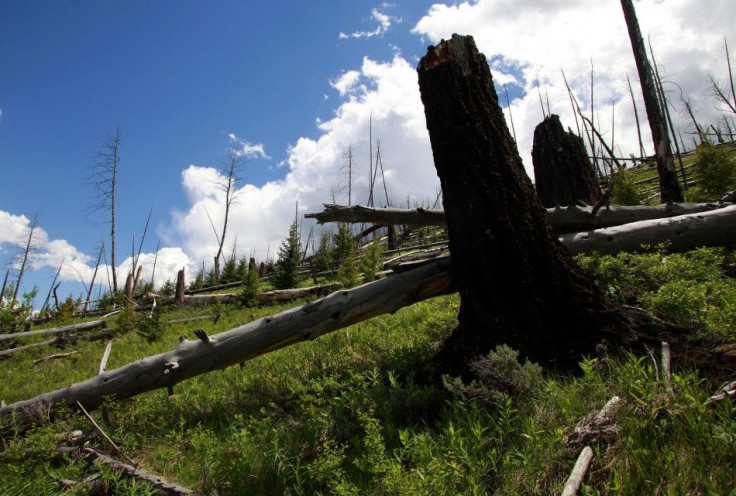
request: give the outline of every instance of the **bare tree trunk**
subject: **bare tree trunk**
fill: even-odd
[[[98,258],[93,274],[88,290],[87,296],[85,302],[83,309],[83,315],[86,314],[88,307],[90,303],[91,293],[93,289],[96,277],[102,257],[104,249],[104,242],[100,245],[100,250],[98,254]]]
[[[7,282],[9,275],[9,270],[6,270],[6,272],[3,283],[2,288],[0,291],[0,305],[2,305],[4,300],[5,291],[7,286]]]
[[[614,205],[598,210],[593,216],[593,207],[581,207],[574,205],[564,208],[546,209],[546,218],[557,234],[569,233],[614,226],[645,220],[705,212],[722,208],[718,203],[678,203],[676,204],[663,204],[652,206],[618,206]],[[379,225],[434,226],[446,226],[446,219],[444,210],[429,210],[421,209],[409,210],[393,208],[380,209],[361,206],[346,207],[326,204],[324,212],[305,214],[306,218],[315,218],[321,225],[328,222],[371,223]]]
[[[669,102],[666,96],[660,75],[651,43],[649,39],[649,46],[653,64],[656,87],[661,107],[663,109],[665,121],[669,129],[675,149],[683,182],[683,189],[687,191],[687,180],[681,155],[679,145],[675,136],[675,131],[669,109]]]
[[[108,136],[103,140],[101,150],[96,153],[97,161],[92,168],[89,184],[94,190],[96,197],[90,208],[94,210],[105,210],[110,212],[110,221],[111,257],[110,264],[112,275],[112,285],[111,292],[113,297],[118,294],[118,286],[116,260],[116,212],[117,176],[120,159],[120,146],[121,140],[120,127],[117,126],[114,134]]]
[[[638,139],[639,145],[640,158],[643,158],[645,155],[641,132],[641,128],[639,118],[637,106],[630,80],[630,79],[627,73],[627,82],[632,102],[637,130]]]
[[[620,0],[627,26],[642,89],[646,111],[648,116],[652,137],[654,143],[658,174],[660,178],[660,194],[662,203],[684,201],[678,181],[666,126],[657,98],[655,84],[653,80],[651,67],[648,60],[644,43],[639,27],[634,7],[632,0]]]
[[[142,266],[138,266],[132,287],[131,296],[132,298],[135,295],[139,284],[142,273]]]
[[[37,226],[38,215],[36,212],[30,226],[27,241],[16,282],[12,299],[10,303],[10,310],[14,308],[21,285],[26,266],[33,248],[33,238],[34,232]]]
[[[556,238],[530,182],[504,120],[485,55],[479,54],[472,38],[453,35],[452,39],[430,48],[418,65],[419,84],[436,168],[441,181],[455,278],[461,297],[457,328],[445,343],[439,358],[441,366],[452,372],[466,373],[468,361],[505,343],[519,350],[522,356],[547,366],[576,367],[582,354],[593,353],[603,338],[617,343],[630,334],[634,324],[627,312],[606,298],[593,282],[588,280]]]
[[[237,195],[236,191],[237,183],[240,179],[239,175],[242,167],[242,157],[236,150],[232,150],[229,157],[229,162],[225,171],[227,176],[225,182],[220,185],[220,189],[225,193],[225,212],[222,230],[219,240],[218,251],[214,258],[214,282],[218,284],[220,275],[220,260],[222,256],[226,237],[230,208]]]
[[[44,314],[48,306],[52,291],[57,281],[63,266],[64,260],[62,262],[59,266],[56,273],[48,292],[40,312],[40,316]]]
[[[60,327],[35,330],[9,334],[0,334],[0,342],[10,340],[27,337],[40,335],[66,333],[83,330],[88,330],[106,327],[107,324],[105,320],[98,320],[87,322]]]

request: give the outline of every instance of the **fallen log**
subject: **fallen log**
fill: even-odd
[[[558,234],[568,233],[621,225],[633,222],[705,212],[722,208],[723,205],[716,203],[674,203],[652,206],[620,206],[614,205],[598,210],[595,216],[591,215],[593,210],[593,206],[581,207],[576,205],[547,209],[547,219]],[[328,222],[373,223],[379,225],[394,225],[399,224],[411,226],[446,226],[445,214],[443,210],[380,208],[360,206],[344,206],[325,204],[322,212],[305,214],[305,218],[315,218],[321,225]]]
[[[10,356],[20,351],[31,348],[53,344],[57,342],[57,338],[54,338],[40,342],[8,349],[4,350],[0,350],[0,358]]]
[[[40,342],[4,350],[0,350],[0,358],[9,357],[20,351],[36,347],[51,345],[55,345],[60,348],[62,348],[79,340],[86,341],[96,341],[104,339],[111,339],[113,335],[109,332],[105,332],[97,334],[81,336],[83,335],[62,335]]]
[[[198,340],[182,339],[178,346],[171,351],[139,360],[117,369],[104,372],[88,380],[0,408],[0,419],[14,414],[17,420],[29,422],[39,417],[35,415],[55,405],[75,406],[78,401],[89,410],[99,407],[107,397],[122,399],[157,389],[166,389],[171,393],[175,384],[192,377],[243,362],[263,354],[337,330],[385,313],[391,313],[411,304],[454,291],[449,259],[440,259],[412,271],[394,275],[350,290],[336,292],[320,300],[267,317],[210,337],[203,330],[197,333]]]
[[[185,487],[176,484],[156,475],[150,474],[135,466],[117,460],[92,448],[87,446],[84,449],[88,461],[101,463],[114,470],[120,471],[127,476],[151,483],[158,490],[167,495],[199,495],[200,493]]]
[[[99,328],[103,328],[107,325],[105,320],[98,320],[76,324],[53,328],[42,329],[9,334],[0,334],[0,342],[14,339],[39,335],[64,333],[89,330]]]
[[[293,301],[302,298],[317,296],[323,296],[339,288],[342,285],[335,283],[324,285],[300,288],[277,290],[260,293],[255,297],[258,303],[263,303]],[[241,296],[239,293],[223,293],[210,295],[190,294],[183,296],[182,304],[187,305],[210,304],[216,302],[230,302],[239,300]],[[175,297],[171,296],[160,298],[160,304],[170,304],[175,302]]]
[[[560,239],[572,254],[585,253],[596,251],[602,254],[614,254],[625,251],[633,251],[647,245],[652,246],[667,242],[669,251],[686,251],[701,246],[728,246],[736,244],[736,204],[717,210],[662,219],[655,219],[629,223],[625,225],[588,231],[561,235]]]
[[[206,287],[195,289],[189,290],[185,290],[184,295],[192,295],[221,290],[224,289],[229,289],[239,287],[245,284],[243,281],[235,281],[237,282],[225,283],[214,286]]]
[[[589,446],[585,446],[581,452],[563,488],[562,496],[575,496],[578,492],[594,456],[594,452]]]

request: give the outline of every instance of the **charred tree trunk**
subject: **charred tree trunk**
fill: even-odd
[[[179,304],[183,304],[184,300],[185,286],[185,269],[178,270],[177,277],[175,293],[175,302]]]
[[[546,118],[535,128],[532,153],[532,157],[536,182],[536,190],[542,203],[546,207],[565,206],[575,204],[581,201],[590,205],[597,203],[601,196],[601,191],[594,175],[593,167],[589,160],[582,139],[571,132],[565,132],[558,116],[554,114]]]
[[[558,241],[549,224],[506,125],[485,56],[477,51],[473,38],[453,35],[452,39],[430,48],[418,65],[419,84],[436,168],[441,181],[455,277],[461,297],[458,327],[445,343],[439,358],[441,366],[452,373],[467,372],[467,361],[504,343],[519,350],[522,356],[546,365],[565,367],[575,367],[582,354],[592,353],[603,338],[618,342],[620,336],[630,334],[633,324],[624,310],[608,301],[592,282],[586,279],[567,251]]]
[[[658,174],[660,179],[660,193],[662,202],[683,202],[683,196],[677,178],[673,156],[666,126],[657,96],[657,92],[643,39],[641,34],[632,0],[621,0],[622,7],[628,30],[644,98],[644,102],[654,143]]]

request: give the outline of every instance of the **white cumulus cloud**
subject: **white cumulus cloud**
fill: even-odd
[[[318,122],[320,136],[314,139],[302,137],[289,146],[285,166],[288,170],[284,178],[259,187],[249,184],[240,185],[236,201],[231,208],[226,245],[227,253],[236,239],[239,256],[255,256],[260,260],[275,257],[293,219],[297,202],[305,240],[312,223],[303,219],[303,213],[319,211],[324,203],[333,201],[347,204],[347,190],[341,170],[346,164],[345,154],[350,146],[354,149],[352,203],[366,203],[368,195],[369,157],[369,130],[372,125],[374,161],[379,141],[383,168],[390,202],[394,205],[419,202],[425,204],[433,202],[437,195],[439,184],[434,168],[414,67],[398,55],[388,62],[379,62],[366,57],[359,70],[348,71],[331,84],[343,98],[332,118]],[[217,186],[218,181],[223,179],[215,168],[192,165],[182,172],[182,185],[190,205],[186,210],[172,210],[171,225],[168,229],[168,244],[179,244],[192,259],[211,267],[217,243],[209,218],[219,231],[224,219],[224,194]],[[375,193],[376,205],[386,205],[384,186],[379,180]],[[356,86],[351,84],[359,79],[367,84]]]
[[[240,138],[233,133],[228,134],[229,139],[234,145],[233,151],[239,156],[250,158],[272,159],[265,151],[265,148],[263,144],[254,144]]]
[[[534,127],[543,119],[537,85],[545,102],[549,98],[551,112],[560,115],[563,125],[575,128],[575,121],[562,77],[562,68],[584,113],[590,115],[590,84],[591,64],[594,72],[594,103],[597,126],[609,141],[614,136],[617,153],[625,156],[638,150],[632,103],[628,94],[625,76],[630,75],[636,94],[640,93],[637,73],[620,2],[613,0],[598,1],[479,0],[433,5],[411,30],[433,44],[450,37],[454,33],[473,36],[479,49],[488,58],[497,87],[503,84],[516,85],[523,95],[512,102],[510,110],[515,126],[520,153],[530,176],[532,166],[530,156]],[[659,68],[665,79],[665,90],[674,106],[672,117],[688,143],[692,145],[689,120],[684,111],[681,96],[690,99],[701,121],[715,123],[723,116],[714,109],[708,90],[708,73],[725,76],[724,36],[730,40],[736,39],[736,25],[731,21],[733,6],[728,0],[672,0],[665,2],[654,0],[634,2],[642,34],[651,41]],[[649,130],[643,126],[647,154],[653,153]],[[642,119],[646,115],[641,97],[637,97],[637,106]],[[615,116],[615,137],[610,124]],[[500,94],[500,100],[505,103],[504,95]]]
[[[339,33],[339,39],[358,38],[371,38],[375,36],[381,36],[388,31],[394,22],[400,23],[402,19],[381,12],[377,7],[371,10],[371,18],[378,22],[377,27],[371,31],[356,31],[349,34],[342,32]],[[391,6],[385,3],[381,6],[384,8]]]

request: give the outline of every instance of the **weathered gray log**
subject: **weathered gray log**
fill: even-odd
[[[106,321],[102,320],[96,320],[82,323],[53,328],[42,329],[9,334],[0,334],[0,341],[5,341],[20,338],[38,335],[63,333],[88,330],[107,327]]]
[[[0,357],[7,357],[12,355],[20,351],[31,348],[36,347],[48,345],[52,344],[57,342],[57,338],[53,338],[48,340],[40,342],[22,346],[4,350],[0,350]]]
[[[592,206],[585,207],[573,206],[547,209],[547,219],[558,234],[577,232],[585,230],[621,225],[632,222],[697,213],[719,209],[722,205],[715,203],[675,203],[652,206],[612,206],[598,210],[595,216],[591,216]],[[305,218],[316,218],[321,225],[328,222],[373,223],[380,225],[400,224],[414,226],[446,226],[444,211],[415,209],[409,210],[393,208],[378,208],[359,206],[344,206],[325,204],[323,212],[306,214]]]
[[[585,476],[592,461],[594,454],[593,450],[587,445],[581,452],[567,480],[563,489],[562,496],[575,496],[578,492]]]
[[[55,405],[75,405],[78,401],[89,410],[99,407],[107,396],[122,399],[157,389],[170,389],[181,381],[213,370],[225,368],[295,343],[302,342],[382,314],[391,313],[405,306],[454,291],[454,282],[450,273],[450,259],[441,259],[409,272],[402,273],[349,290],[336,292],[320,300],[267,317],[219,334],[208,336],[197,335],[197,340],[183,340],[171,351],[142,359],[115,370],[107,371],[85,381],[0,408],[0,418],[15,413],[17,418],[32,421],[35,413]]]
[[[667,242],[669,251],[686,251],[701,246],[728,246],[736,244],[736,204],[713,211],[679,216],[663,219],[658,219],[629,223],[624,225],[602,229],[561,235],[560,239],[573,254],[597,251],[603,254],[614,254],[624,251],[634,251],[646,245],[652,246]]]
[[[279,302],[285,302],[315,296],[324,296],[337,289],[341,286],[338,282],[324,285],[315,286],[304,288],[297,288],[271,291],[260,293],[256,296],[256,300],[260,303]],[[196,294],[184,295],[181,304],[185,305],[208,304],[216,302],[228,302],[240,300],[241,295],[237,293],[223,293],[221,294],[204,295]],[[169,304],[175,302],[175,297],[169,296],[160,299],[160,304]]]
[[[126,476],[145,481],[150,483],[164,494],[169,495],[198,495],[200,493],[168,481],[161,477],[150,474],[132,465],[122,462],[100,452],[90,447],[85,447],[83,452],[87,453],[87,459],[91,462],[98,462],[103,464],[114,470],[122,471]]]
[[[192,295],[221,290],[224,289],[229,289],[239,287],[245,284],[243,281],[234,281],[236,282],[225,283],[213,286],[200,288],[191,290],[185,290],[185,295]]]

